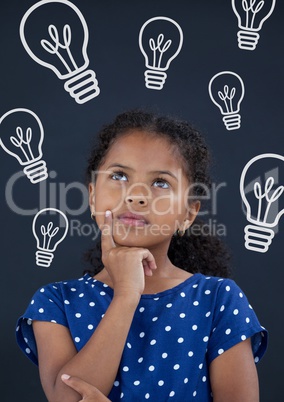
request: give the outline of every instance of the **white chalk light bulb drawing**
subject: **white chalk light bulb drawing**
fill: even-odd
[[[241,125],[240,106],[245,94],[245,89],[243,81],[239,75],[233,72],[229,71],[223,71],[218,73],[211,78],[208,88],[210,97],[213,102],[220,110],[223,116],[223,121],[227,130],[234,130],[239,129]]]
[[[279,166],[284,162],[284,156],[272,153],[258,155],[250,160],[243,169],[240,180],[240,191],[242,199],[246,208],[246,215],[247,219],[250,224],[245,227],[245,247],[249,250],[265,253],[268,250],[275,233],[273,229],[278,225],[279,220],[284,213],[284,203],[282,208],[278,206],[280,199],[284,192],[284,186],[278,184],[276,179],[272,176],[267,177],[262,184],[259,176],[251,181],[248,177],[250,169],[261,166],[260,162],[263,161]],[[245,191],[248,184],[254,191]]]
[[[240,30],[237,35],[238,39],[238,44],[239,48],[253,51],[256,47],[260,36],[258,32],[260,31],[263,25],[264,21],[268,19],[272,13],[275,7],[276,0],[232,0],[232,6],[233,10],[237,17],[238,21],[238,26]]]
[[[42,0],[30,7],[23,17],[20,24],[20,38],[25,49],[32,59],[41,65],[52,70],[60,80],[67,80],[64,85],[64,89],[75,99],[77,103],[82,104],[99,95],[100,91],[94,70],[87,69],[89,65],[89,59],[87,53],[87,48],[89,36],[88,28],[85,20],[81,12],[74,4],[67,0]],[[36,48],[34,45],[34,38],[30,39],[31,45],[27,40],[27,25],[38,24],[38,21],[36,21],[37,13],[41,12],[38,19],[44,18],[42,11],[51,5],[60,6],[65,5],[64,17],[69,14],[71,19],[75,19],[81,32],[75,34],[80,38],[77,40],[73,40],[72,27],[67,23],[63,26],[62,33],[52,22],[48,25],[43,37],[39,37],[37,42],[41,45],[40,51],[36,51],[39,55],[35,54],[31,47]],[[78,56],[74,57],[71,48],[74,47],[80,56],[78,61]],[[38,29],[38,26],[32,26],[28,28]],[[33,30],[33,37],[38,33]],[[30,22],[31,19],[36,22]],[[45,27],[46,21],[43,24]],[[60,63],[60,68],[57,64]],[[47,12],[47,19],[49,14]]]
[[[145,58],[145,65],[147,69],[144,74],[145,76],[145,84],[147,88],[152,89],[161,90],[165,83],[167,76],[166,72],[169,68],[171,61],[179,54],[183,44],[183,32],[180,26],[177,22],[170,18],[162,16],[158,16],[150,19],[145,22],[141,28],[139,34],[139,46],[141,51]],[[173,31],[174,38],[167,38],[167,32]],[[160,28],[164,30],[164,32],[160,32]],[[152,36],[154,32],[155,37]]]
[[[34,184],[44,180],[48,177],[46,162],[42,158],[42,146],[44,138],[44,130],[41,122],[38,116],[31,110],[23,108],[17,108],[9,111],[0,118],[0,144],[6,152],[17,159],[20,164],[24,167],[23,171],[32,183]]]
[[[69,226],[68,220],[65,214],[61,211],[55,208],[46,208],[39,211],[34,217],[32,226],[32,230],[37,242],[36,263],[38,266],[49,267],[54,257],[54,252],[59,244],[63,241],[67,234]]]

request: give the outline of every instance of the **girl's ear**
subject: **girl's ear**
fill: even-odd
[[[91,210],[92,211],[90,212],[95,211],[95,187],[94,183],[89,183],[88,189],[89,191],[89,205]]]
[[[185,220],[186,225],[185,230],[189,228],[193,223],[200,209],[200,201],[193,201],[195,202],[191,202],[188,208],[188,213],[186,221]]]

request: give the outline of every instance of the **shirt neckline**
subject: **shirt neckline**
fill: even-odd
[[[153,299],[163,297],[168,295],[179,291],[185,287],[192,282],[196,282],[196,280],[202,276],[204,275],[200,273],[195,273],[190,277],[184,280],[184,281],[177,285],[171,288],[157,293],[149,294],[143,294],[141,295],[141,299]],[[95,279],[88,273],[86,273],[83,277],[87,276],[89,281],[93,283],[95,283],[106,292],[113,296],[113,289],[103,282],[99,280]]]

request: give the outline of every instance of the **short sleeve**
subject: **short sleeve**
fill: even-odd
[[[20,348],[31,361],[37,365],[38,365],[37,349],[32,324],[32,320],[44,321],[56,323],[66,326],[68,326],[65,313],[64,304],[60,287],[57,283],[48,285],[37,290],[33,297],[24,314],[18,319],[16,329],[16,340]]]
[[[259,321],[255,313],[246,296],[233,280],[226,279],[221,282],[218,292],[215,308],[212,327],[212,333],[208,345],[208,359],[209,363],[218,356],[240,342],[251,337],[253,355],[256,363],[262,358],[267,348],[268,333],[266,329],[260,325]]]

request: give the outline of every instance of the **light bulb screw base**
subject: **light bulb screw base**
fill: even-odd
[[[223,117],[223,121],[227,130],[235,130],[240,128],[241,124],[241,116],[238,114],[231,114]]]
[[[271,228],[262,227],[254,225],[247,225],[244,230],[245,234],[244,239],[245,237],[245,247],[249,250],[260,252],[262,253],[267,252],[270,245],[274,236],[274,232]]]
[[[167,75],[164,71],[152,70],[146,70],[144,74],[145,78],[145,84],[147,88],[152,89],[159,90],[163,89],[167,76]]]
[[[53,253],[52,253],[48,251],[38,250],[36,253],[36,264],[39,266],[46,267],[50,267],[52,261],[54,257]]]
[[[259,40],[260,36],[257,32],[243,30],[239,30],[237,34],[238,40],[238,45],[240,49],[251,50],[251,51],[255,49]]]
[[[98,83],[95,72],[91,70],[87,70],[73,77],[66,81],[64,85],[64,89],[70,94],[70,96],[74,98],[77,103],[82,104],[98,96],[100,92],[100,88],[98,87]]]
[[[23,171],[31,182],[32,183],[34,184],[44,180],[48,177],[46,162],[42,160],[39,160],[27,166],[23,169]]]

